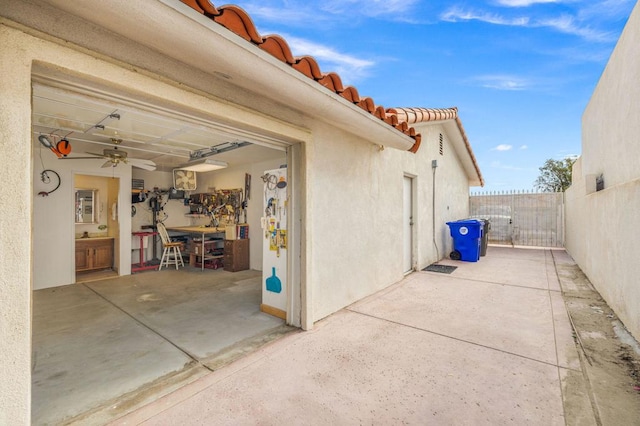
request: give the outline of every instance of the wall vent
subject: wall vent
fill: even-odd
[[[442,155],[443,155],[443,136],[440,132],[439,137],[439,154]]]

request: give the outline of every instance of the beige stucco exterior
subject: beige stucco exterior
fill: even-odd
[[[640,172],[637,161],[640,156],[640,145],[637,138],[640,132],[640,12],[640,7],[636,5],[614,51],[583,115],[582,155],[573,168],[573,184],[566,194],[566,248],[605,299],[636,339],[640,339],[640,287],[637,276],[638,234],[640,226]],[[601,175],[604,179],[604,190],[596,191],[596,177]]]
[[[422,146],[416,155],[406,151],[413,140],[310,81],[266,55],[249,49],[247,61],[264,61],[267,80],[288,81],[286,93],[276,93],[260,81],[253,88],[243,58],[236,58],[237,80],[226,82],[181,56],[202,47],[199,39],[173,47],[176,57],[145,47],[163,37],[157,30],[162,18],[171,17],[176,42],[190,21],[168,6],[169,1],[144,2],[144,17],[135,29],[124,24],[140,6],[139,2],[118,2],[96,8],[64,2],[37,2],[1,1],[0,30],[0,138],[3,149],[0,194],[0,284],[3,293],[0,299],[0,424],[30,424],[31,349],[31,295],[32,289],[73,283],[74,226],[70,220],[74,174],[101,174],[79,162],[59,162],[50,156],[41,161],[31,130],[31,84],[60,84],[80,90],[151,105],[254,132],[290,146],[288,159],[294,159],[292,189],[296,191],[295,214],[300,220],[295,241],[299,241],[299,263],[293,266],[299,276],[296,324],[309,329],[314,322],[403,278],[402,259],[403,176],[408,175],[414,178],[413,265],[420,269],[446,255],[452,249],[445,222],[468,215],[468,186],[479,177],[467,175],[452,142],[461,138],[443,123],[421,124]],[[213,33],[208,56],[199,62],[224,63],[234,56],[219,54],[230,45],[247,50],[237,37],[203,23],[191,33]],[[118,260],[120,274],[130,274],[132,221],[128,215],[120,214]],[[103,174],[120,178],[119,212],[129,212],[132,168],[122,165]],[[97,20],[116,20],[127,34],[117,34],[50,6],[83,8]],[[62,180],[62,186],[48,197],[38,197],[41,168],[55,168]],[[434,175],[430,160],[439,160],[435,175],[435,208],[433,201]],[[444,155],[439,154],[438,140],[443,133]],[[185,6],[175,1],[177,9]]]

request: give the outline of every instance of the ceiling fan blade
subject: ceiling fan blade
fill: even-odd
[[[117,163],[113,163],[111,160],[107,160],[101,167],[101,168],[114,167],[118,164]]]
[[[127,161],[134,167],[135,167],[147,170],[152,171],[156,169],[156,165],[153,161],[149,160],[143,159],[128,158]]]
[[[85,154],[94,155],[94,156],[103,157],[107,157],[103,154],[94,153],[90,152],[86,152]]]

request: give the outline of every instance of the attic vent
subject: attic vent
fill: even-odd
[[[442,155],[443,155],[443,135],[441,134],[439,134],[439,154]]]

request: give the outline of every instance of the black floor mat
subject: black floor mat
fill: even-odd
[[[423,271],[426,271],[442,273],[451,274],[457,267],[455,266],[433,264],[432,264],[423,269]]]

